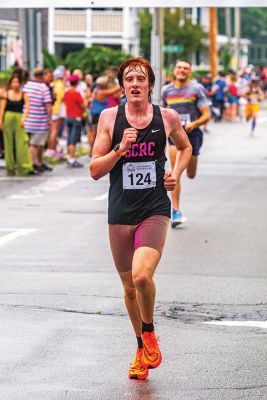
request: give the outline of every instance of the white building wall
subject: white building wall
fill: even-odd
[[[104,11],[96,10],[90,8],[77,11],[49,8],[49,52],[55,53],[55,43],[78,43],[88,47],[96,44],[120,46],[122,49],[135,55],[139,55],[139,30],[137,14],[138,10],[134,8],[124,7],[121,11],[109,10]],[[69,27],[68,31],[66,27]]]

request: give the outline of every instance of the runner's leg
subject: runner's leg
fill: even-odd
[[[181,187],[180,180],[179,180],[176,185],[174,190],[171,192],[172,204],[172,208],[178,211],[180,211],[180,195]],[[177,152],[176,146],[173,145],[169,145],[169,151],[170,157],[171,167],[174,168]]]
[[[142,325],[139,307],[136,296],[136,289],[133,282],[132,273],[132,262],[134,251],[134,225],[109,225],[109,231],[110,245],[115,265],[117,269],[124,288],[124,298],[126,307],[134,330],[137,337],[141,337],[141,327]]]
[[[187,175],[190,179],[194,179],[196,175],[197,169],[197,167],[198,157],[192,155],[191,159],[187,167]]]
[[[155,297],[156,292],[155,285],[153,280],[153,276],[161,256],[161,254],[156,250],[152,248],[148,247],[140,247],[134,252],[133,263],[133,282],[137,292],[137,299],[140,309],[141,317],[143,322],[150,324],[153,320]]]

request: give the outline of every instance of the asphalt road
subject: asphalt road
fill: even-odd
[[[107,201],[108,177],[96,182],[90,179],[88,171],[89,160],[84,156],[85,167],[80,170],[68,170],[64,164],[56,166],[52,173],[30,179],[5,177],[4,170],[0,170],[1,221],[0,226],[0,398],[4,400],[118,400],[122,399],[147,400],[235,400],[244,399],[255,400],[267,398],[267,305],[267,208],[267,110],[260,112],[259,124],[254,138],[249,137],[249,128],[246,123],[211,123],[199,159],[198,177],[192,182],[184,176],[182,180],[182,210],[189,220],[183,227],[169,231],[167,245],[156,274],[157,294],[155,320],[164,360],[159,369],[150,371],[149,379],[144,382],[128,380],[127,373],[135,351],[135,339],[124,308],[122,288],[111,258],[107,235]]]

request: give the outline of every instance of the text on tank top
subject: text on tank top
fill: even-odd
[[[170,202],[165,189],[163,180],[165,171],[164,167],[166,159],[165,155],[166,135],[163,121],[160,110],[158,106],[153,105],[153,117],[150,123],[144,129],[137,129],[138,133],[136,141],[127,152],[116,164],[110,173],[109,210],[109,223],[114,224],[135,224],[152,215],[162,215],[169,216],[170,212]],[[112,141],[112,149],[116,144],[121,142],[124,130],[128,128],[132,127],[127,120],[125,113],[125,105],[118,106],[118,111],[115,122]]]

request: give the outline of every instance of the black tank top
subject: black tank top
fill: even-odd
[[[21,99],[17,101],[13,101],[8,98],[7,97],[7,102],[5,111],[15,112],[22,113],[23,111],[24,101],[23,94]]]
[[[145,129],[138,129],[138,135],[136,143],[132,144],[131,148],[116,164],[110,172],[109,206],[108,213],[108,220],[109,224],[114,224],[135,225],[152,215],[161,215],[169,217],[171,208],[169,198],[165,189],[163,179],[165,171],[164,167],[166,159],[165,155],[166,137],[163,121],[160,110],[158,106],[153,105],[153,117],[151,122]],[[125,111],[125,105],[118,106],[118,111],[115,122],[112,143],[112,148],[122,140],[123,132],[125,129],[131,127],[126,118]]]

